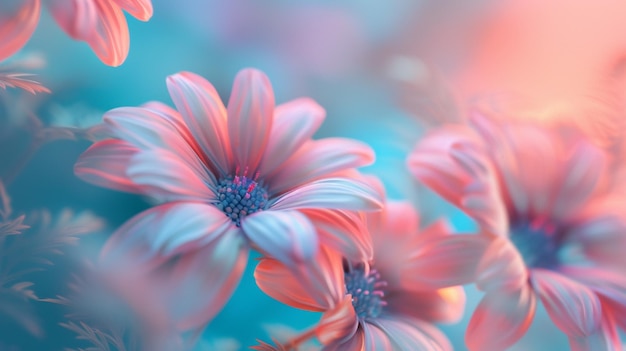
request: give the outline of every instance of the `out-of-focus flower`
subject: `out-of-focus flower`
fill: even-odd
[[[150,0],[47,0],[46,2],[53,16],[63,30],[74,39],[87,42],[103,63],[112,66],[118,66],[122,64],[128,55],[130,41],[127,23],[123,9],[139,20],[148,21],[152,15],[152,5]],[[0,3],[0,61],[10,56],[23,47],[30,38],[38,23],[40,14],[41,0],[13,0]]]
[[[44,86],[39,82],[29,78],[34,75],[29,73],[22,73],[22,71],[36,68],[40,68],[45,65],[45,61],[40,57],[36,55],[30,55],[19,59],[3,62],[0,66],[0,88],[5,89],[9,87],[22,89],[34,94],[41,92],[50,93],[49,89]]]
[[[479,225],[481,233],[474,235],[454,235],[434,241],[427,249],[429,256],[424,259],[424,269],[415,272],[411,280],[436,287],[441,287],[474,282],[486,294],[474,313],[466,333],[466,343],[471,350],[502,350],[514,344],[527,330],[535,313],[537,296],[541,300],[555,325],[568,336],[573,350],[608,350],[619,349],[615,323],[625,327],[626,276],[622,273],[626,263],[623,253],[626,242],[626,215],[619,209],[625,206],[623,194],[610,192],[610,176],[605,153],[581,135],[565,135],[536,123],[500,120],[494,121],[478,113],[471,117],[469,125],[448,125],[430,133],[418,145],[408,160],[409,169],[419,180],[472,217]]]
[[[103,262],[115,263],[121,257],[132,257],[134,267],[143,267],[149,271],[171,261],[160,273],[169,272],[171,277],[158,278],[168,285],[163,291],[171,291],[168,301],[177,303],[175,319],[181,329],[193,328],[204,324],[213,317],[230,296],[242,274],[250,246],[290,265],[302,264],[315,257],[319,241],[334,247],[349,249],[355,259],[371,256],[371,244],[360,230],[361,218],[339,210],[374,210],[380,208],[380,201],[374,191],[353,168],[372,163],[374,155],[368,145],[348,139],[334,138],[310,140],[324,119],[324,110],[310,99],[299,99],[274,107],[273,91],[267,77],[257,70],[247,69],[237,74],[227,110],[210,82],[188,71],[167,78],[169,91],[178,111],[158,102],[152,102],[143,106],[114,109],[105,114],[104,119],[111,135],[116,138],[97,142],[80,157],[75,168],[77,175],[88,182],[118,190],[143,194],[152,198],[158,205],[132,218],[113,235],[101,253]],[[188,283],[188,290],[177,287]],[[315,226],[320,226],[319,238]]]
[[[293,307],[324,313],[317,327],[309,333],[293,339],[287,345],[287,349],[294,348],[309,337],[316,336],[324,346],[324,350],[452,350],[449,340],[431,323],[457,321],[462,315],[466,297],[461,287],[438,290],[414,281],[405,281],[405,277],[414,275],[415,271],[423,268],[421,261],[429,242],[435,238],[450,235],[446,226],[441,220],[419,232],[419,217],[410,204],[403,202],[388,202],[383,212],[369,214],[367,221],[374,245],[374,255],[372,261],[352,261],[338,252],[323,246],[320,250],[314,265],[303,270],[295,270],[271,258],[262,259],[255,272],[257,283],[264,292],[280,301]]]

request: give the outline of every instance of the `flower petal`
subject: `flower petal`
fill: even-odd
[[[433,325],[422,320],[406,317],[394,316],[392,317],[384,317],[375,319],[371,322],[385,332],[394,345],[393,350],[435,351],[453,351],[452,346],[445,335]]]
[[[493,167],[483,144],[479,137],[468,128],[457,126],[448,126],[430,133],[418,144],[407,160],[408,167],[412,174],[434,191],[444,198],[460,208],[477,221],[483,230],[493,234],[506,235],[508,228],[505,208],[500,196],[496,171]]]
[[[235,161],[237,165],[243,169],[247,167],[252,175],[258,170],[258,166],[265,151],[272,128],[275,101],[272,86],[267,76],[259,70],[253,69],[244,69],[238,73],[235,79],[228,105],[228,131]]]
[[[316,255],[319,243],[316,231],[311,222],[301,213],[297,211],[270,211],[261,211],[250,215],[242,219],[242,228],[245,234],[254,244],[261,251],[290,266],[308,262]]]
[[[47,4],[51,13],[58,24],[70,37],[76,40],[86,40],[94,33],[95,29],[94,23],[98,21],[99,10],[95,1],[65,0],[49,0]]]
[[[179,115],[164,105],[156,102],[150,102],[141,107],[126,107],[113,109],[105,113],[103,118],[112,136],[125,140],[144,150],[163,149],[167,152],[171,152],[208,183],[214,183],[213,175],[198,156],[198,147],[190,132],[181,120]]]
[[[474,281],[476,277],[478,266],[491,241],[487,236],[467,234],[452,235],[433,240],[413,257],[409,257],[407,263],[400,267],[401,273],[401,283],[405,289],[412,290],[436,289],[459,285],[463,285]]]
[[[345,295],[345,288],[343,279],[344,275],[341,255],[336,252],[325,247],[321,247],[316,256],[314,265],[288,266],[273,258],[262,258],[255,271],[255,279],[260,289],[270,296],[290,306],[311,311],[325,311],[330,309],[342,300]]]
[[[130,13],[134,17],[142,21],[148,21],[152,17],[153,13],[153,9],[152,5],[151,0],[114,0],[120,7]]]
[[[133,156],[128,167],[127,172],[128,177],[136,184],[141,186],[143,190],[142,192],[160,202],[177,201],[188,201],[211,202],[215,200],[216,196],[212,189],[214,184],[212,180],[204,174],[198,174],[177,156],[166,150],[142,151]]]
[[[126,172],[131,163],[131,160],[140,150],[125,141],[108,139],[95,143],[80,156],[74,167],[74,171],[77,176],[83,180],[92,184],[120,191],[138,193],[142,192],[142,188],[136,184],[127,176]]]
[[[548,313],[555,325],[567,335],[571,337],[587,337],[597,332],[600,327],[602,315],[602,309],[600,301],[596,294],[585,286],[557,273],[542,269],[533,269],[531,277],[532,285],[540,297]]]
[[[315,227],[319,237],[320,244],[330,246],[337,251],[342,253],[345,258],[353,262],[369,262],[373,257],[373,249],[371,239],[360,213],[337,210],[309,209],[300,211],[309,218]]]
[[[342,342],[337,342],[324,346],[322,350],[325,351],[337,351],[352,350],[356,350],[360,351],[365,350],[364,339],[364,333],[362,328],[358,328],[352,337]]]
[[[376,193],[366,184],[355,179],[337,178],[327,178],[308,183],[281,196],[271,205],[272,209],[279,210],[320,208],[354,210],[377,210],[381,208],[382,204]]]
[[[553,215],[555,219],[567,219],[572,217],[585,203],[593,193],[600,181],[602,176],[606,170],[606,157],[599,149],[588,142],[581,140],[573,148],[563,168],[563,175],[559,181],[558,191],[556,195],[553,211]]]
[[[269,174],[280,166],[307,141],[309,140],[321,125],[325,117],[325,110],[313,100],[308,98],[301,98],[276,106],[274,113],[274,118],[270,135],[260,168],[260,174]]]
[[[323,345],[335,343],[342,343],[354,337],[359,324],[357,316],[352,303],[352,299],[351,295],[345,295],[343,299],[335,306],[330,310],[323,314],[316,331],[316,335],[318,339]]]
[[[569,337],[571,351],[587,351],[606,350],[615,351],[622,350],[622,344],[614,322],[612,316],[612,311],[604,311],[603,312],[602,324],[599,330],[587,337]]]
[[[516,291],[496,290],[488,291],[484,296],[474,312],[468,326],[465,336],[466,345],[470,351],[495,350],[505,350],[516,342],[524,335],[531,323],[535,313],[536,303],[536,297],[530,287],[526,286]]]
[[[20,5],[16,11],[14,8],[16,2],[10,1],[0,5],[0,61],[2,61],[15,53],[21,49],[31,37],[37,26],[40,15],[40,9],[41,5],[40,0],[26,0],[19,1]]]
[[[124,15],[122,11],[118,6],[107,0],[94,0],[97,7],[97,18],[91,24],[91,30],[87,33],[80,33],[80,39],[86,41],[101,61],[107,65],[112,66],[119,66],[124,62],[129,52],[130,40],[127,23]],[[86,22],[85,26],[90,25]]]
[[[365,344],[364,351],[394,351],[394,346],[388,335],[381,329],[379,327],[369,323],[362,323],[363,332]]]
[[[143,262],[154,261],[157,265],[172,256],[205,246],[234,227],[231,221],[220,211],[213,206],[200,203],[186,203],[168,203],[151,208],[139,214],[128,221],[117,230],[106,243],[101,253],[101,262],[113,262],[131,256],[134,262]]]
[[[325,138],[320,140],[310,141],[306,144],[288,160],[284,164],[275,175],[270,176],[269,180],[270,186],[271,193],[279,194],[321,177],[327,176],[339,171],[365,166],[371,164],[374,160],[374,152],[368,145],[358,141],[344,138]]]
[[[169,93],[176,107],[183,117],[191,132],[214,167],[222,176],[234,171],[232,161],[231,151],[227,128],[227,117],[226,110],[214,87],[205,79],[195,74],[188,72],[183,72],[167,77],[167,85]]]
[[[528,273],[523,259],[511,242],[507,239],[500,237],[492,241],[492,242],[484,253],[477,269],[476,284],[478,288],[484,291],[497,290],[505,289],[509,291],[514,291],[520,289],[528,283]]]
[[[458,286],[436,290],[432,290],[412,291],[399,289],[391,290],[386,290],[385,299],[387,302],[386,310],[391,314],[404,315],[432,322],[447,323],[456,323],[462,318],[465,308],[466,296],[463,288]]]

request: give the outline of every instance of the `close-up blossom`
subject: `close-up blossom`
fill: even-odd
[[[435,322],[455,322],[462,316],[465,300],[463,288],[432,289],[427,285],[405,281],[404,276],[411,275],[421,266],[420,262],[430,240],[450,235],[450,231],[444,220],[440,220],[420,230],[419,215],[408,202],[387,201],[383,211],[367,215],[367,230],[371,235],[374,251],[373,260],[355,261],[347,257],[343,253],[323,246],[315,260],[316,264],[310,268],[314,272],[300,273],[272,258],[263,258],[257,267],[255,274],[258,286],[269,295],[290,306],[311,311],[324,312],[313,333],[327,350],[452,350],[450,343],[443,333],[434,326]],[[289,346],[295,349],[297,345],[293,340]]]
[[[359,224],[358,217],[337,210],[377,210],[381,205],[372,188],[350,171],[373,161],[374,156],[368,145],[352,140],[340,138],[310,139],[325,117],[324,110],[311,99],[299,99],[275,107],[273,91],[268,78],[259,70],[247,69],[237,74],[227,109],[209,82],[193,73],[185,72],[168,77],[167,86],[178,111],[158,102],[151,102],[142,106],[113,109],[104,115],[105,127],[114,138],[97,142],[84,153],[76,164],[75,173],[85,180],[101,186],[143,194],[152,198],[156,205],[134,217],[115,232],[103,249],[102,259],[114,262],[130,254],[138,265],[157,266],[180,255],[173,279],[199,279],[205,300],[202,307],[192,304],[181,318],[181,328],[199,325],[209,320],[229,297],[243,273],[250,246],[289,265],[303,264],[315,257],[319,242],[338,247],[350,247],[352,259],[367,257],[372,249],[360,232],[349,230]],[[315,226],[326,228],[318,237]]]
[[[142,21],[147,21],[152,17],[153,11],[151,0],[15,0],[10,0],[0,5],[0,62],[21,49],[28,41],[37,27],[39,21],[42,4],[47,7],[60,27],[73,39],[86,42],[102,62],[111,66],[119,66],[124,62],[129,52],[130,40],[127,22],[123,10]]]
[[[480,113],[475,113],[466,125],[448,125],[432,131],[419,143],[408,159],[408,166],[413,175],[434,191],[467,213],[479,226],[479,234],[453,235],[432,244],[428,268],[413,276],[412,280],[440,287],[474,282],[485,294],[473,315],[468,327],[465,340],[470,350],[504,350],[520,339],[532,322],[537,304],[541,302],[555,325],[567,335],[573,350],[619,350],[616,326],[623,326],[626,275],[622,273],[625,261],[621,249],[625,242],[626,218],[622,211],[624,200],[611,191],[614,181],[608,172],[607,157],[603,151],[579,134],[567,135],[534,123],[495,121]]]

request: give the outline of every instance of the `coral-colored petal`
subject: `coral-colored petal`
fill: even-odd
[[[25,0],[19,1],[20,5],[15,11],[15,1],[10,1],[0,6],[0,62],[20,50],[30,38],[37,26],[40,15],[40,0]]]
[[[342,138],[324,138],[324,139],[308,142],[281,167],[276,174],[271,176],[269,180],[271,193],[282,193],[312,180],[327,176],[340,171],[365,166],[371,164],[374,160],[374,152],[369,146],[361,142],[354,140]]]
[[[305,142],[309,140],[321,125],[325,117],[325,110],[318,104],[314,101],[308,98],[301,98],[276,106],[274,113],[274,118],[270,135],[265,152],[260,167],[260,174],[270,174],[278,168],[302,146]]]
[[[463,210],[478,222],[485,231],[495,234],[505,235],[508,229],[505,206],[500,197],[497,176],[482,142],[477,135],[467,128],[458,126],[448,126],[435,131],[426,136],[416,147],[407,160],[408,168],[414,176],[440,195]]]
[[[207,177],[205,172],[200,174],[191,168],[180,157],[164,149],[160,150],[143,151],[132,157],[130,164],[127,169],[127,175],[134,183],[142,187],[143,193],[160,202],[177,201],[189,201],[210,202],[216,199],[216,195],[209,185],[214,183]]]
[[[453,351],[452,346],[445,335],[433,325],[419,319],[414,319],[409,317],[391,316],[373,319],[371,322],[385,332],[394,345],[393,350],[436,351]]]
[[[214,87],[205,79],[195,74],[188,72],[181,72],[167,78],[167,85],[171,98],[184,119],[194,137],[198,142],[214,168],[222,175],[227,175],[234,171],[227,128],[227,117],[226,110]]]
[[[327,311],[323,314],[316,331],[316,335],[319,341],[324,344],[342,343],[354,337],[358,327],[358,319],[352,303],[352,299],[351,295],[345,295],[341,301],[335,306],[331,310]]]
[[[459,286],[436,290],[411,291],[403,290],[387,290],[385,296],[387,303],[386,309],[390,314],[405,315],[431,322],[446,323],[456,323],[462,318],[465,308],[466,296],[463,288]],[[384,275],[386,280],[387,275]]]
[[[479,235],[463,234],[461,235],[453,235],[430,241],[428,245],[413,257],[409,257],[403,266],[398,267],[401,271],[401,283],[405,289],[411,290],[438,289],[458,285],[463,285],[474,281],[476,277],[478,266],[491,241],[488,237]]]
[[[152,102],[140,107],[126,107],[113,109],[104,114],[103,118],[111,136],[125,140],[142,149],[153,151],[161,149],[167,152],[173,152],[189,168],[209,184],[215,184],[214,177],[197,154],[198,146],[192,138],[188,129],[182,122],[179,115],[159,103]]]
[[[95,143],[80,156],[74,167],[75,174],[84,181],[103,187],[126,192],[140,193],[143,189],[134,183],[127,175],[126,172],[131,162],[132,157],[141,151],[126,141],[109,139]]]
[[[554,207],[552,212],[555,219],[567,219],[572,217],[585,203],[592,195],[606,169],[606,157],[599,149],[595,147],[589,142],[580,140],[573,148],[563,168],[563,175],[559,182],[558,191],[556,195]]]
[[[345,295],[345,288],[343,278],[344,274],[342,264],[342,257],[334,251],[322,246],[317,254],[314,265],[287,266],[275,259],[269,258],[263,258],[255,270],[255,278],[260,289],[272,297],[290,306],[312,311],[325,311],[331,308],[341,301]]]
[[[337,210],[315,209],[301,210],[312,222],[315,227],[319,237],[320,244],[329,246],[341,253],[344,257],[352,262],[368,262],[372,260],[373,256],[373,248],[370,236],[364,222],[363,217],[360,213]]]
[[[325,351],[343,351],[347,350],[356,351],[365,351],[364,337],[363,328],[358,328],[353,336],[347,340],[342,342],[338,342],[327,345],[324,346],[322,350]]]
[[[521,256],[509,240],[502,238],[495,238],[485,252],[477,268],[476,284],[478,288],[485,291],[506,289],[505,290],[512,291],[520,289],[528,283],[528,272]]]
[[[587,287],[558,273],[542,269],[533,269],[531,276],[532,285],[540,297],[548,313],[555,325],[567,335],[571,337],[587,337],[597,332],[600,327],[602,315],[602,309],[600,301],[597,295]]]
[[[116,231],[106,243],[101,254],[101,262],[113,262],[130,257],[136,262],[147,262],[153,260],[158,263],[174,255],[196,249],[206,245],[234,227],[233,223],[220,211],[211,205],[199,203],[170,203],[153,207],[139,214],[128,221]]]
[[[530,325],[535,314],[536,300],[534,292],[526,286],[516,291],[496,290],[487,292],[474,312],[465,335],[465,339],[468,349],[472,351],[495,350],[504,350],[511,346],[523,336]]]
[[[615,324],[612,317],[612,311],[604,310],[603,313],[602,323],[600,329],[593,334],[587,337],[569,337],[570,346],[572,351],[593,351],[600,350],[615,351],[622,350],[622,344]],[[604,305],[603,309],[607,307]]]
[[[277,199],[272,206],[273,209],[280,210],[321,208],[353,210],[377,210],[383,207],[379,198],[367,184],[358,181],[354,179],[336,178],[327,178],[311,182],[284,194]]]
[[[392,342],[384,331],[378,327],[372,324],[366,323],[362,323],[361,326],[362,326],[365,344],[364,347],[364,351],[395,351],[394,346]]]
[[[142,21],[148,21],[152,17],[153,13],[153,9],[152,5],[151,0],[114,0],[120,7],[130,13],[134,17]]]
[[[115,67],[121,65],[125,60],[128,54],[130,45],[130,40],[128,28],[125,16],[119,7],[108,0],[93,0],[97,7],[98,15],[96,21],[91,23],[93,29],[89,33],[81,34],[80,39],[86,41],[101,61],[107,65]]]
[[[185,255],[179,260],[171,270],[168,282],[169,292],[169,300],[173,309],[173,314],[178,323],[180,329],[185,330],[205,326],[221,309],[227,302],[237,286],[244,272],[248,256],[248,250],[244,239],[237,230],[231,230],[206,247]]]
[[[241,223],[244,233],[257,248],[264,253],[290,266],[309,262],[317,253],[319,244],[317,234],[310,220],[300,212],[296,211],[270,211],[261,211],[250,215],[242,219]]]
[[[235,163],[243,169],[247,167],[252,174],[256,173],[258,166],[265,151],[273,124],[275,103],[273,90],[267,75],[255,69],[244,69],[238,73],[235,79],[228,105],[228,131],[233,152]]]
[[[49,0],[47,4],[51,13],[58,24],[69,36],[76,40],[86,40],[95,33],[96,28],[95,24],[98,20],[99,12],[96,1],[66,0]]]

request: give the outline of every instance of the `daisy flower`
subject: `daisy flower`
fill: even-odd
[[[324,346],[323,350],[452,350],[450,343],[441,331],[434,326],[434,322],[457,322],[463,313],[465,296],[461,287],[436,290],[413,281],[406,281],[404,277],[413,275],[430,241],[449,234],[446,223],[440,220],[420,231],[418,215],[409,203],[389,201],[382,212],[368,214],[367,225],[372,238],[374,250],[373,259],[368,261],[353,261],[340,252],[327,247],[322,247],[315,261],[316,265],[298,271],[284,265],[272,258],[263,258],[256,269],[255,276],[258,285],[265,293],[286,304],[297,308],[323,313],[321,320],[315,328],[288,343],[287,347],[294,348],[308,338],[316,336]]]
[[[312,100],[301,98],[275,107],[273,91],[268,78],[259,70],[245,69],[237,75],[227,108],[222,103],[214,87],[200,76],[185,71],[167,78],[167,85],[177,110],[155,101],[139,107],[127,107],[111,110],[104,115],[105,129],[113,138],[97,142],[82,155],[75,166],[76,175],[88,182],[113,189],[147,195],[157,205],[132,218],[113,235],[103,249],[103,261],[114,262],[120,257],[132,257],[138,266],[150,270],[176,257],[174,265],[168,265],[174,286],[177,280],[189,280],[189,286],[194,285],[186,294],[203,294],[207,299],[203,305],[190,305],[181,316],[190,317],[181,325],[189,326],[208,321],[228,299],[242,274],[250,246],[289,265],[305,264],[315,257],[319,242],[341,249],[345,247],[357,259],[371,256],[371,242],[355,228],[362,226],[361,218],[343,210],[379,210],[381,203],[375,192],[353,168],[373,163],[374,154],[364,143],[342,138],[310,139],[325,117],[325,111]],[[187,299],[179,299],[183,306]]]
[[[139,20],[146,21],[150,19],[153,13],[151,0],[43,0],[46,4],[60,27],[73,39],[87,42],[101,61],[110,66],[118,66],[122,64],[128,55],[130,42],[127,24],[123,9]],[[31,37],[39,21],[42,0],[14,0],[0,3],[0,61],[10,56],[22,48]]]
[[[606,154],[580,135],[566,134],[531,123],[494,120],[476,112],[467,125],[448,125],[433,131],[420,142],[408,159],[408,167],[413,174],[430,188],[463,210],[478,223],[481,232],[476,235],[453,235],[431,243],[426,263],[411,279],[437,288],[473,282],[486,293],[473,315],[466,334],[466,343],[470,350],[504,350],[522,337],[531,323],[538,300],[542,302],[554,324],[568,336],[573,350],[608,350],[619,349],[615,325],[626,326],[626,276],[622,273],[626,263],[623,253],[626,242],[626,216],[623,212],[624,199],[609,191],[611,182],[608,171]]]

